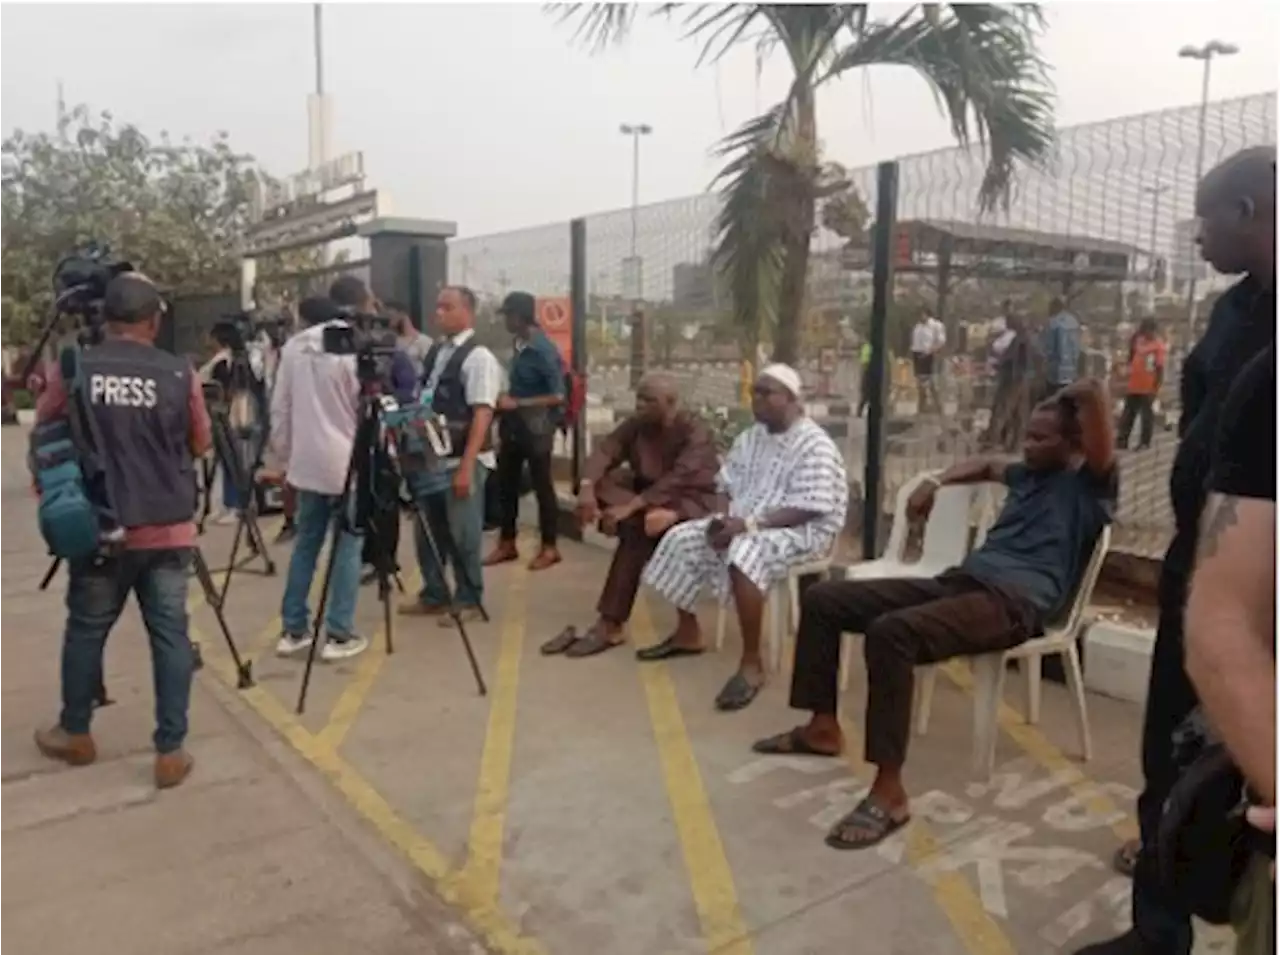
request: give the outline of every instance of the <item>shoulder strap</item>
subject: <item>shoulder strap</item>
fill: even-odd
[[[429,381],[442,346],[441,342],[433,342],[423,358],[423,364],[421,376],[419,383],[420,387],[425,387]]]
[[[474,336],[458,347],[450,357],[441,377],[446,375],[455,376],[459,373],[462,365],[478,345]]]

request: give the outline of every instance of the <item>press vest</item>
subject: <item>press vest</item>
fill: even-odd
[[[467,399],[462,367],[467,358],[478,345],[472,336],[456,348],[448,358],[437,376],[434,370],[444,343],[438,342],[432,345],[423,362],[425,373],[424,386],[432,388],[431,407],[436,414],[442,416],[448,424],[452,449],[451,458],[461,458],[469,436],[474,412]],[[487,434],[480,451],[489,450],[492,445],[491,436]]]
[[[117,524],[127,528],[181,523],[192,519],[196,505],[195,467],[190,448],[190,397],[193,371],[186,361],[149,345],[128,341],[111,340],[87,350],[82,357],[82,401],[99,468],[104,472],[108,499]]]

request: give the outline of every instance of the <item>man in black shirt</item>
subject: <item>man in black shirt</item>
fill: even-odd
[[[1171,735],[1197,704],[1197,696],[1183,666],[1184,609],[1195,558],[1199,523],[1205,506],[1214,440],[1228,390],[1246,363],[1274,342],[1275,334],[1275,149],[1260,146],[1237,153],[1209,172],[1197,187],[1196,212],[1202,223],[1197,240],[1206,261],[1220,273],[1245,275],[1216,302],[1204,335],[1183,364],[1181,387],[1180,443],[1169,481],[1176,531],[1163,562],[1159,586],[1160,616],[1151,666],[1143,731],[1142,758],[1145,787],[1137,805],[1142,842],[1134,868],[1133,929],[1118,938],[1083,949],[1076,955],[1189,955],[1192,945],[1191,917],[1162,884],[1155,851],[1156,835],[1164,803],[1177,776]]]

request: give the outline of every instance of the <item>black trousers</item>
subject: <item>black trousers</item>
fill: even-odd
[[[1117,429],[1117,446],[1122,449],[1128,448],[1130,436],[1136,420],[1140,422],[1140,449],[1151,446],[1154,430],[1154,395],[1126,395],[1121,416]]]
[[[500,537],[505,541],[514,541],[516,537],[523,473],[527,466],[538,508],[541,539],[543,546],[552,547],[557,543],[558,503],[553,483],[551,465],[553,436],[532,436],[518,427],[503,430],[501,446],[498,453],[496,477],[499,489],[501,513]]]
[[[1164,805],[1178,776],[1172,738],[1175,730],[1199,703],[1184,667],[1184,644],[1183,621],[1187,575],[1167,556],[1160,580],[1160,615],[1151,665],[1142,739],[1142,764],[1145,785],[1137,804],[1142,847],[1135,864],[1132,909],[1134,929],[1152,951],[1167,955],[1190,955],[1193,937],[1190,916],[1164,886],[1158,868],[1156,851],[1157,833]]]

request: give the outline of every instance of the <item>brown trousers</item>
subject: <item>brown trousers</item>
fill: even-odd
[[[619,524],[617,531],[617,543],[597,606],[599,617],[612,623],[622,624],[629,620],[640,585],[642,574],[660,539],[648,537],[644,531],[644,511]],[[594,489],[600,509],[627,503],[635,496],[634,483],[629,471],[622,470],[603,479]],[[675,509],[682,521],[708,516],[711,512],[696,500],[682,500]]]
[[[865,726],[865,758],[870,764],[897,767],[904,764],[909,739],[915,666],[938,662],[957,656],[1008,650],[1040,632],[1041,624],[1035,608],[1014,595],[990,587],[965,574],[950,571],[936,578],[819,582],[806,590],[802,603],[790,702],[793,707],[821,714],[834,714],[837,710],[840,644],[842,633],[863,633],[868,690]]]

